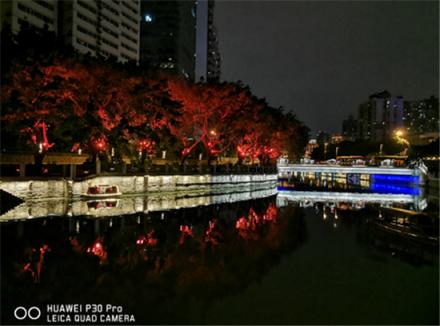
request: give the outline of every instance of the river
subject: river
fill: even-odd
[[[81,305],[96,304],[120,306],[124,315],[133,316],[136,324],[438,324],[439,291],[438,244],[438,208],[418,186],[399,184],[382,192],[368,184],[355,188],[302,176],[295,179],[281,181],[277,192],[260,192],[257,198],[246,193],[225,200],[195,201],[190,205],[144,212],[126,211],[110,214],[111,210],[131,206],[112,200],[82,203],[93,214],[57,216],[11,220],[0,223],[1,241],[1,258],[2,324],[46,324],[49,318],[48,305],[75,304]],[[36,320],[17,320],[13,313],[18,306],[39,308],[43,314]],[[413,188],[409,193],[401,188]]]

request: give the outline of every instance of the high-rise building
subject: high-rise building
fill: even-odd
[[[140,64],[145,67],[166,69],[171,72],[182,75],[194,81],[195,61],[196,5],[194,1],[175,1],[143,0],[141,3],[141,11]]]
[[[420,134],[434,132],[439,132],[439,101],[437,97],[431,96],[430,98],[422,100],[407,101],[405,102],[404,119],[404,125],[406,130],[408,134]]]
[[[217,81],[220,76],[220,56],[219,52],[217,31],[214,22],[214,17],[215,5],[214,0],[198,0],[196,8],[196,46],[195,81]]]
[[[220,79],[221,67],[221,60],[220,56],[218,40],[217,31],[214,21],[215,4],[214,1],[209,1],[208,6],[208,40],[207,63],[207,73],[206,77],[207,81],[217,81]]]
[[[141,65],[147,68],[160,68],[186,77],[197,82],[201,81],[218,81],[220,74],[220,58],[218,46],[217,32],[214,23],[214,0],[190,0],[186,1],[154,0],[141,0],[141,29],[140,46],[141,50],[140,57]]]
[[[392,96],[387,90],[379,93],[374,94],[369,97],[369,101],[364,103],[359,107],[358,114],[358,138],[363,140],[380,141],[391,138],[395,130],[403,127],[403,116],[404,102],[402,96]]]
[[[41,29],[45,28],[56,33],[58,29],[58,6],[56,0],[27,1],[23,0],[12,0],[10,1],[0,1],[1,23],[10,25],[12,33],[15,34],[19,32],[21,24],[26,23]]]
[[[46,28],[50,31],[53,31],[76,50],[81,53],[89,53],[94,56],[98,54],[107,57],[113,57],[122,62],[130,60],[139,61],[139,42],[140,4],[139,0],[114,0],[110,1],[98,0],[74,0],[70,1],[40,0],[27,1],[23,0],[2,1],[2,19],[11,25],[11,29],[14,34],[18,33],[20,25],[24,22],[37,28]]]

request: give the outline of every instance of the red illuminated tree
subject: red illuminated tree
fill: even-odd
[[[240,127],[239,123],[240,119],[248,114],[252,114],[253,107],[251,105],[252,101],[249,91],[239,85],[230,83],[216,84],[192,84],[187,81],[175,78],[168,81],[171,99],[181,104],[181,113],[177,119],[177,126],[171,126],[171,133],[182,143],[182,162],[198,145],[202,145],[208,158],[217,156],[229,149],[234,142],[234,136],[236,129]]]

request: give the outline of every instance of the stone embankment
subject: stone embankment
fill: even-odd
[[[142,176],[99,176],[87,178],[83,180],[56,179],[46,180],[22,180],[18,179],[12,180],[0,180],[0,189],[5,191],[23,200],[31,200],[65,198],[74,198],[86,194],[89,187],[100,185],[105,185],[118,186],[121,193],[125,195],[147,194],[156,192],[208,190],[214,187],[227,189],[233,187],[273,186],[276,186],[277,178],[277,174],[269,174],[235,175],[177,175],[155,176],[144,175]]]

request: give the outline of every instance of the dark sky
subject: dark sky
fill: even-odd
[[[439,70],[438,54],[439,36],[438,30],[439,16],[438,2],[410,1],[377,2],[369,1],[320,2],[316,1],[234,1],[216,0],[215,16],[219,36],[222,61],[222,79],[232,81],[240,80],[249,85],[257,96],[266,98],[271,105],[284,107],[296,113],[313,131],[341,132],[342,121],[351,113],[356,114],[358,105],[368,99],[369,95],[386,89],[395,95],[401,95],[408,99],[419,99],[438,94]]]

